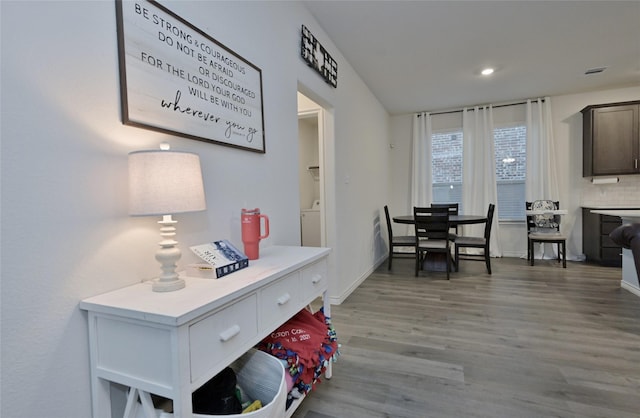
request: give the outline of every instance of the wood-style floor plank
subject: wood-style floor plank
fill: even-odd
[[[483,263],[462,262],[459,271],[446,280],[445,273],[422,272],[414,278],[413,259],[394,259],[392,272],[388,272],[385,263],[356,289],[342,305],[332,306],[332,319],[338,335],[341,355],[334,365],[332,380],[323,379],[295,413],[293,418],[462,417],[640,417],[640,298],[620,288],[621,270],[568,261],[566,270],[553,260],[537,261],[532,268],[523,259],[492,259],[493,275],[486,274]]]

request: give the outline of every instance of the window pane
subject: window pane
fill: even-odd
[[[461,204],[462,190],[462,183],[454,184],[440,184],[434,183],[432,187],[433,187],[433,203],[456,203]],[[459,212],[463,209],[459,206]]]
[[[460,212],[462,209],[461,203],[462,191],[462,130],[455,131],[432,133],[432,167],[433,189],[433,203],[458,203]]]
[[[526,125],[504,127],[494,128],[494,133],[496,164],[496,171],[498,202],[498,219],[505,220],[525,220],[525,187],[526,165]]]

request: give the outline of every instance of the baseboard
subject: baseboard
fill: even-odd
[[[503,249],[502,253],[502,257],[519,258],[526,258],[526,253],[523,254],[522,252],[518,251],[504,251]]]
[[[367,271],[362,275],[346,290],[341,295],[337,296],[329,296],[329,302],[333,305],[339,305],[357,288],[382,264],[386,261],[387,257],[381,258],[375,262],[372,268]]]
[[[640,297],[640,288],[636,287],[631,284],[624,281],[621,281],[621,287],[636,295]]]

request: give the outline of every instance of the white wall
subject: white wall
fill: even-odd
[[[326,110],[322,128],[324,139],[324,175],[325,215],[327,222],[327,245],[334,249],[330,261],[330,267],[334,267],[334,278],[328,285],[332,303],[341,303],[386,257],[386,246],[380,234],[380,219],[384,222],[383,207],[388,201],[387,193],[390,171],[390,156],[388,143],[389,129],[389,115],[354,71],[342,58],[335,47],[328,49],[334,58],[338,57],[338,87],[334,90],[319,77],[312,77],[300,82],[299,91]],[[317,28],[307,26],[325,48],[333,43]],[[301,111],[316,107],[309,103],[301,103]],[[307,72],[308,68],[300,66],[301,72]]]
[[[563,218],[563,226],[571,231],[568,247],[570,258],[579,259],[582,254],[582,224],[581,207],[592,205],[614,205],[620,207],[640,206],[640,175],[622,176],[619,184],[600,186],[591,185],[588,178],[582,178],[582,116],[580,112],[584,107],[592,104],[620,102],[640,99],[640,85],[625,88],[551,97],[554,139],[560,167],[558,171],[561,206],[568,210],[569,214]],[[411,134],[411,115],[391,116],[390,128],[392,149],[390,195],[391,200],[390,207],[394,213],[410,213]],[[500,224],[500,243],[504,255],[515,257],[526,256],[526,226],[522,223]]]
[[[183,251],[182,264],[194,260],[187,246],[225,237],[240,245],[239,215],[241,207],[258,207],[271,218],[271,235],[262,245],[299,245],[299,218],[297,113],[296,92],[301,84],[330,110],[332,185],[331,220],[335,222],[331,234],[331,298],[339,302],[373,269],[381,254],[371,251],[376,239],[374,220],[387,199],[388,153],[388,115],[311,17],[297,2],[235,2],[163,1],[170,9],[262,69],[267,154],[263,155],[125,126],[121,123],[115,9],[113,1],[67,2],[63,1],[23,2],[1,1],[2,66],[2,234],[1,293],[2,376],[0,416],[7,417],[85,418],[90,416],[89,366],[86,315],[77,308],[81,299],[154,277],[159,269],[153,257],[159,237],[155,218],[129,218],[127,204],[127,152],[152,148],[167,140],[176,149],[196,152],[201,156],[208,206],[207,212],[178,215],[178,240]],[[300,24],[305,24],[339,63],[338,89],[329,86],[299,58]]]

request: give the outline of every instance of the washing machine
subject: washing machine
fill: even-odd
[[[319,200],[315,200],[311,208],[307,209],[302,209],[300,217],[301,221],[301,238],[302,246],[315,247],[321,247],[321,236],[320,213],[320,204]]]

